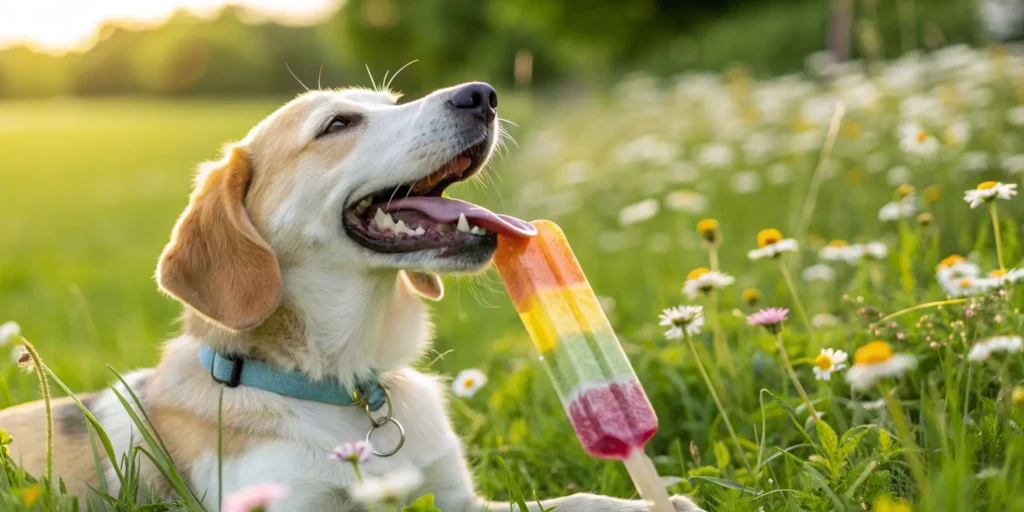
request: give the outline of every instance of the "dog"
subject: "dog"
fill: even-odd
[[[290,493],[270,511],[359,510],[345,489],[357,480],[351,465],[329,460],[328,453],[341,441],[369,438],[386,457],[376,457],[362,467],[363,474],[382,475],[412,466],[423,474],[422,488],[413,497],[433,492],[437,507],[447,512],[511,510],[513,506],[478,497],[459,441],[446,414],[447,389],[441,378],[410,368],[428,346],[432,333],[424,298],[437,301],[444,295],[439,273],[474,273],[486,267],[497,247],[497,235],[530,236],[531,225],[442,195],[448,185],[469,179],[488,163],[498,138],[497,94],[489,84],[476,82],[438,90],[418,100],[401,104],[392,92],[366,89],[316,90],[302,94],[262,120],[241,141],[227,146],[222,159],[200,165],[188,206],[178,220],[156,268],[158,288],[183,304],[182,334],[166,343],[159,366],[125,376],[184,479],[209,510],[219,510],[218,484],[225,494],[262,482],[286,483]],[[71,492],[82,494],[103,479],[111,494],[117,494],[116,461],[103,459],[98,473],[86,420],[78,405],[65,398],[54,401],[54,478],[62,478]],[[12,456],[34,475],[44,471],[46,427],[41,401],[0,411],[0,426],[13,435]],[[79,398],[108,434],[119,457],[143,439],[111,389]],[[647,511],[648,504],[586,493],[544,501],[539,505],[564,512]],[[258,370],[298,380],[331,395],[336,404],[243,380]],[[171,487],[153,464],[144,459],[140,474],[148,489],[169,496]],[[218,414],[222,419],[222,482],[218,478]],[[677,511],[699,510],[689,499],[672,497]]]

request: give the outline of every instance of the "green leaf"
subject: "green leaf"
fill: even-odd
[[[724,472],[729,466],[731,461],[731,457],[728,449],[724,442],[717,442],[714,446],[714,452],[719,470]]]
[[[835,431],[824,421],[819,418],[816,422],[816,427],[820,443],[824,453],[830,461],[835,463],[840,462],[838,459],[838,439]]]
[[[434,505],[434,494],[427,494],[422,497],[412,504],[402,509],[402,512],[443,512]]]
[[[838,462],[845,462],[856,449],[860,441],[868,431],[864,430],[855,431],[853,428],[843,435],[838,454]]]
[[[885,429],[879,429],[878,434],[878,442],[883,456],[887,459],[892,458],[895,454],[893,448],[891,435]]]

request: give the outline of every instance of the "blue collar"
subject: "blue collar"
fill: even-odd
[[[205,345],[200,345],[198,355],[201,364],[211,372],[211,377],[217,382],[232,388],[242,385],[296,398],[334,405],[346,406],[367,404],[372,412],[382,407],[386,401],[386,394],[376,374],[358,384],[355,390],[350,391],[335,380],[324,380],[316,381],[301,373],[279,369],[257,360],[223,356]]]

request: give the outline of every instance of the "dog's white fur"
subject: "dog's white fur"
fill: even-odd
[[[373,459],[362,468],[367,475],[381,475],[409,465],[424,473],[423,493],[435,493],[437,507],[448,512],[510,509],[508,503],[490,503],[476,495],[460,443],[446,415],[447,390],[442,379],[409,368],[426,349],[432,333],[426,308],[414,291],[436,296],[439,282],[422,275],[419,282],[404,278],[401,269],[419,272],[462,272],[480,269],[489,257],[441,257],[436,249],[408,254],[387,254],[369,251],[348,237],[341,225],[344,210],[360,198],[384,188],[423,178],[459,153],[473,138],[488,137],[493,148],[494,126],[466,121],[448,102],[455,88],[448,88],[401,106],[390,93],[363,90],[313,91],[296,98],[260,123],[221,160],[202,167],[189,210],[183,215],[157,274],[163,289],[186,303],[183,335],[167,343],[159,367],[127,376],[187,480],[209,509],[218,510],[216,426],[220,388],[196,359],[200,343],[228,352],[243,352],[315,378],[334,378],[348,384],[376,369],[391,394],[395,417],[405,426],[406,443],[393,457]],[[344,489],[357,480],[350,465],[328,460],[327,455],[338,442],[363,439],[370,424],[362,409],[314,403],[244,386],[224,391],[225,460],[223,469],[225,494],[268,480],[285,483],[291,490],[286,500],[271,507],[275,511],[356,510]],[[243,197],[225,244],[242,243],[259,258],[211,259],[213,268],[186,268],[189,244],[221,227],[202,224],[199,235],[188,226],[203,207],[222,212],[212,201],[230,201],[232,174],[245,171]],[[33,471],[41,471],[40,409],[30,404],[0,412],[0,426],[13,431],[15,454]],[[105,427],[120,454],[142,439],[113,393],[107,390],[91,399],[89,407]],[[645,503],[585,494],[545,501],[542,506],[566,512],[647,511]],[[74,456],[57,455],[56,473],[80,492],[94,465],[89,449]],[[337,114],[362,116],[352,127],[332,136],[317,137],[325,121]],[[70,428],[55,431],[58,446],[88,445],[88,435]],[[373,442],[385,451],[398,443],[398,432],[390,425],[374,433]],[[144,476],[151,488],[165,492],[169,489],[152,467],[145,467]],[[218,270],[219,266],[248,265],[251,260],[272,264],[264,268]],[[105,461],[107,484],[115,495],[117,481],[110,461]],[[195,284],[196,277],[219,280],[225,271],[234,282]],[[688,499],[675,497],[677,510],[698,510]],[[212,293],[233,305],[208,302],[194,294]],[[228,287],[196,292],[193,288],[206,285]],[[249,234],[247,239],[238,238],[238,229]]]

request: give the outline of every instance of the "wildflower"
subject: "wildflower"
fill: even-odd
[[[942,192],[941,188],[937,185],[926,187],[923,192],[923,197],[926,202],[931,203],[935,203],[942,199]]]
[[[996,270],[990,273],[990,276],[999,279],[999,286],[1007,287],[1016,284],[1024,279],[1024,269],[1020,268],[1013,268],[1015,269],[1003,270]]]
[[[30,507],[36,504],[41,494],[42,490],[40,485],[36,484],[24,489],[21,493],[21,499],[25,506]]]
[[[622,209],[619,214],[619,223],[623,226],[627,226],[639,223],[650,219],[658,213],[659,207],[658,201],[654,199],[647,199],[627,206]]]
[[[368,462],[373,454],[373,446],[369,441],[355,441],[343,443],[334,448],[328,457],[333,460],[344,462],[349,462],[355,464],[364,464]]]
[[[883,222],[892,222],[911,217],[916,213],[917,207],[913,196],[909,196],[901,200],[890,202],[884,205],[878,212],[878,219]]]
[[[885,341],[877,340],[857,349],[854,355],[854,365],[846,372],[846,379],[853,389],[867,389],[883,378],[901,376],[917,366],[917,361],[913,356],[905,354],[897,354]]]
[[[957,119],[947,126],[943,132],[943,138],[947,145],[957,146],[962,145],[970,139],[970,124],[962,119]]]
[[[936,270],[937,278],[942,285],[948,289],[951,284],[966,278],[974,278],[979,276],[981,271],[979,266],[969,261],[958,255],[954,254],[943,259],[938,265]]]
[[[677,211],[682,211],[695,214],[700,214],[707,210],[709,201],[705,196],[691,190],[679,190],[668,193],[665,199],[665,204],[667,208]]]
[[[927,227],[933,224],[935,219],[932,213],[925,212],[918,215],[917,220],[919,225],[923,227]]]
[[[19,369],[27,373],[35,373],[36,369],[34,361],[27,349],[22,345],[16,345],[12,351],[12,358]]]
[[[222,512],[261,512],[266,510],[268,506],[286,498],[288,494],[288,489],[285,485],[276,483],[262,483],[233,492],[226,497],[221,508]]]
[[[816,264],[802,270],[802,280],[810,282],[815,281],[832,282],[835,278],[835,271],[829,266],[825,264]]]
[[[886,258],[888,254],[888,248],[884,243],[875,241],[859,246],[861,254],[867,259],[882,260]]]
[[[911,512],[912,510],[911,506],[907,503],[901,500],[892,501],[887,497],[883,497],[874,503],[871,508],[872,512]]]
[[[388,473],[381,477],[369,477],[349,487],[348,492],[353,499],[367,505],[375,505],[387,503],[398,503],[405,499],[423,483],[423,476],[417,469],[406,467]]]
[[[925,130],[918,123],[906,123],[899,128],[900,136],[900,147],[906,153],[917,156],[926,157],[933,155],[939,150],[939,142],[935,137]]]
[[[757,305],[761,299],[761,294],[757,289],[749,288],[742,291],[742,299],[747,305],[752,307]]]
[[[897,166],[890,169],[887,173],[887,182],[893,186],[897,186],[906,182],[911,179],[911,174],[910,169],[904,166]]]
[[[834,240],[819,251],[820,258],[827,261],[844,261],[848,263],[854,263],[860,259],[861,254],[858,246],[852,246],[844,240]]]
[[[903,184],[896,188],[895,197],[897,200],[901,200],[909,196],[914,195],[916,191],[915,191],[914,187],[908,184]]]
[[[713,245],[719,240],[719,225],[717,220],[713,219],[703,219],[697,223],[697,230],[706,242]]]
[[[684,333],[691,335],[699,334],[704,323],[703,310],[702,306],[679,306],[665,309],[660,316],[659,326],[670,327],[665,333],[666,339],[678,339],[683,337]]]
[[[977,207],[984,203],[990,202],[996,199],[1009,199],[1017,194],[1017,184],[1008,184],[992,181],[987,181],[979,184],[976,189],[965,191],[964,200],[969,204],[972,209]]]
[[[1024,402],[1024,387],[1019,386],[1014,388],[1012,392],[1011,397],[1012,402],[1016,405]]]
[[[758,233],[757,238],[759,248],[748,252],[748,257],[755,260],[767,257],[777,257],[783,252],[795,252],[799,248],[795,239],[784,239],[780,231],[776,229],[765,229]]]
[[[465,369],[458,374],[452,384],[453,393],[457,396],[464,398],[470,398],[476,394],[488,381],[486,374],[477,369]]]
[[[781,325],[787,318],[789,310],[782,308],[768,308],[757,311],[746,318],[749,325],[765,327],[770,332],[775,334],[781,331]]]
[[[972,347],[967,357],[971,362],[982,362],[986,360],[993,354],[1002,352],[1009,353],[1020,353],[1024,348],[1024,339],[1016,335],[1010,336],[997,336],[975,343]]]
[[[730,183],[732,189],[736,194],[746,195],[754,193],[760,190],[762,186],[760,175],[752,171],[743,171],[737,173],[732,176]]]
[[[831,377],[832,372],[837,372],[846,368],[846,363],[848,356],[844,351],[828,348],[822,350],[815,360],[815,365],[812,370],[817,380],[829,381]]]
[[[715,168],[723,168],[732,164],[733,160],[733,153],[731,148],[725,144],[713,143],[705,146],[698,152],[697,160],[701,166]]]
[[[735,278],[727,274],[715,271],[711,271],[703,267],[694,270],[689,273],[682,292],[692,299],[701,294],[707,294],[715,290],[722,289],[734,283]]]
[[[15,321],[8,321],[0,325],[0,348],[10,342],[15,342],[21,335],[21,328]]]
[[[816,328],[833,327],[839,324],[839,319],[833,315],[826,313],[820,313],[811,318],[811,322],[812,326]]]

